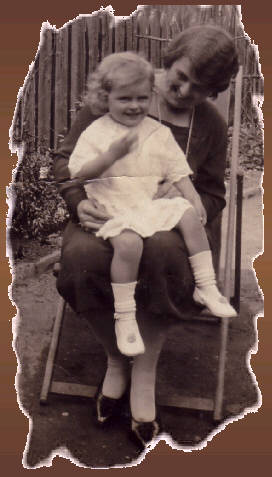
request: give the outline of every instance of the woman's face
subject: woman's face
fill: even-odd
[[[190,109],[194,106],[202,102],[211,92],[197,80],[196,80],[191,62],[187,57],[183,57],[174,62],[170,68],[166,70],[166,76],[164,96],[168,104],[174,108],[179,109]]]

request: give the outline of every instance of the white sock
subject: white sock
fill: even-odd
[[[107,397],[118,399],[122,396],[126,388],[129,376],[129,363],[128,359],[122,356],[113,356],[109,355],[107,362],[107,369],[103,384],[102,390],[102,394]]]
[[[213,286],[216,285],[216,279],[213,264],[211,251],[207,250],[194,255],[189,257],[190,264],[191,266],[195,281],[196,287],[201,288],[209,286]]]
[[[135,290],[137,283],[135,280],[135,282],[125,283],[111,283],[112,288],[114,297],[114,306],[116,314],[121,313],[127,313],[131,314],[136,312],[136,303],[134,297]]]
[[[134,297],[135,289],[137,282],[132,282],[128,283],[112,283],[112,287],[114,296],[114,303],[115,311],[114,316],[115,320],[115,332],[117,340],[117,347],[121,353],[127,356],[135,356],[144,353],[144,344],[140,334],[136,318],[136,303]]]
[[[206,306],[214,316],[217,316],[223,318],[230,318],[238,315],[235,310],[230,304],[228,300],[224,297],[222,295],[218,289],[215,276],[212,259],[212,255],[210,251],[204,251],[190,257],[189,258],[195,280],[196,287],[193,296],[193,298],[196,302]]]

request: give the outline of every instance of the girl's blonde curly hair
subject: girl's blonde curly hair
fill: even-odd
[[[151,64],[141,56],[133,52],[126,52],[114,53],[104,58],[95,71],[89,75],[87,86],[87,92],[84,99],[84,103],[89,105],[94,114],[105,114],[108,110],[108,95],[113,88],[114,84],[118,83],[118,87],[132,85],[141,81],[149,80],[151,89],[153,88],[154,82],[154,71]]]

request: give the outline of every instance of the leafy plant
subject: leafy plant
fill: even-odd
[[[15,180],[11,186],[11,195],[14,202],[14,210],[11,223],[11,233],[26,238],[33,238],[42,239],[53,233],[62,229],[68,218],[68,214],[66,206],[53,182],[52,167],[52,158],[49,151],[43,154],[41,152],[33,153],[26,153],[20,163],[17,169]]]

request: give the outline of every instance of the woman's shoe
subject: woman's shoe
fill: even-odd
[[[130,380],[128,381],[126,389],[122,396],[119,398],[111,398],[103,395],[102,390],[104,379],[103,379],[98,386],[97,391],[95,397],[96,407],[95,411],[96,423],[99,427],[103,427],[111,423],[116,418],[121,416],[125,418],[129,417],[128,403],[129,403]]]
[[[118,415],[118,410],[120,410],[120,406],[122,398],[116,399],[105,396],[102,393],[102,391],[100,391],[96,399],[96,412],[97,424],[101,426],[105,426],[104,425],[109,423],[112,419]]]
[[[131,437],[134,442],[143,450],[150,444],[152,440],[158,436],[162,431],[160,423],[156,420],[149,422],[138,422],[132,418],[131,425]]]
[[[199,304],[206,306],[214,316],[224,318],[229,318],[236,317],[237,313],[228,301],[226,297],[224,297],[214,285],[210,287],[200,288],[196,287],[193,296],[194,301]]]

